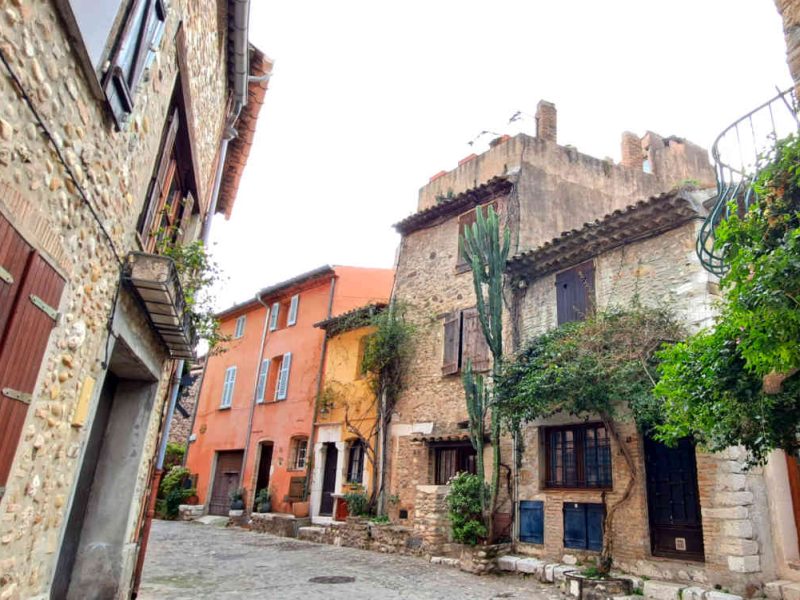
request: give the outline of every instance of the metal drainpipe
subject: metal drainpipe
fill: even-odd
[[[255,407],[257,403],[257,393],[266,338],[268,329],[268,325],[270,314],[269,306],[263,302],[260,292],[256,292],[255,298],[265,309],[265,317],[260,344],[260,348],[257,359],[256,370],[256,376],[253,391],[253,397],[250,408],[241,469],[241,474],[243,480],[248,457],[250,441],[252,433],[252,427]]]
[[[317,413],[317,401],[321,392],[328,337],[327,330],[324,337],[319,367],[318,372],[316,396],[314,400],[314,407],[307,450],[307,470],[305,490],[306,501],[310,498],[312,479],[313,481],[314,455],[314,436]],[[327,319],[332,318],[332,309],[337,275],[331,276],[329,299],[327,314]],[[309,506],[309,515],[311,515],[311,510]]]

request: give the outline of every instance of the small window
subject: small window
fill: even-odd
[[[582,424],[573,426],[544,428],[546,464],[546,488],[610,488],[612,484],[610,440],[603,424]]]
[[[464,443],[450,444],[438,446],[433,448],[434,458],[434,485],[446,485],[452,477],[461,472],[476,473],[476,452],[471,443]]]
[[[296,324],[298,311],[299,299],[299,293],[291,297],[290,305],[288,313],[287,322],[287,326],[292,326]]]
[[[564,323],[583,320],[593,311],[594,303],[594,268],[592,262],[587,262],[560,273],[556,275],[556,296],[558,323],[560,325]]]
[[[290,467],[292,469],[301,470],[305,468],[306,464],[308,440],[304,438],[293,438],[291,444]]]
[[[223,388],[221,403],[220,408],[229,408],[232,404],[234,390],[237,370],[237,366],[232,366],[227,368],[225,374]]]
[[[360,337],[358,349],[355,372],[355,379],[363,379],[366,375],[366,371],[364,368],[364,356],[366,348],[369,338],[371,334]]]
[[[243,337],[245,328],[246,316],[247,315],[243,315],[237,318],[235,326],[234,339],[238,339]]]
[[[276,302],[272,304],[271,310],[269,326],[269,330],[272,331],[276,330],[278,326],[278,321],[280,309],[280,303]]]
[[[466,368],[467,363],[471,362],[474,371],[479,372],[488,370],[490,366],[490,353],[480,323],[477,310],[473,308],[462,311],[457,311],[447,316],[444,323],[444,343],[442,373],[446,375],[454,374]]]
[[[476,209],[473,209],[459,216],[458,223],[458,235],[459,233],[458,244],[457,261],[456,268],[460,270],[467,268],[468,264],[466,256],[464,254],[461,242],[465,229],[472,226],[477,220]],[[495,202],[490,202],[479,207],[481,210],[484,217],[487,215],[488,207],[492,205],[497,211]]]
[[[353,442],[350,446],[348,461],[347,480],[350,483],[356,483],[361,484],[363,481],[363,472],[365,448],[363,440],[358,440]]]
[[[275,391],[275,400],[282,400],[286,399],[287,395],[290,373],[292,357],[292,353],[285,353],[282,358]]]
[[[258,377],[256,396],[256,403],[263,403],[265,398],[265,392],[270,369],[270,359],[266,359],[262,361]]]

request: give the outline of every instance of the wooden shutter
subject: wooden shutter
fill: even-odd
[[[185,243],[191,243],[193,240],[188,229],[195,203],[195,199],[193,194],[190,191],[183,200],[183,209],[179,226],[180,230],[180,239]]]
[[[226,370],[223,388],[223,394],[221,403],[221,407],[225,408],[232,406],[232,398],[234,390],[237,370],[237,369],[234,365]]]
[[[138,230],[143,239],[146,249],[151,250],[154,239],[153,231],[157,214],[166,199],[175,169],[175,162],[173,158],[173,151],[180,121],[178,110],[176,107],[168,118],[157,166],[152,178],[146,202],[139,225]]]
[[[261,364],[261,369],[259,373],[256,395],[256,402],[260,403],[264,402],[266,385],[270,366],[270,359],[264,359]]]
[[[277,329],[278,317],[279,316],[280,304],[276,302],[272,304],[270,318],[269,330],[273,331]]]
[[[38,253],[30,251],[24,271],[19,270],[19,254],[26,245],[20,240],[9,240],[7,236],[19,236],[4,222],[4,240],[0,241],[4,252],[3,262],[11,266],[5,269],[20,275],[14,284],[17,289],[11,302],[4,301],[0,313],[4,313],[3,320],[5,325],[0,342],[0,488],[5,486],[51,332],[56,324],[56,318],[46,310],[58,308],[65,281],[57,273]],[[6,290],[4,294],[7,301],[11,296]]]
[[[520,501],[519,506],[520,523],[519,540],[525,542],[539,544],[543,544],[544,530],[544,501]]]
[[[292,353],[287,353],[283,355],[278,382],[276,389],[276,400],[282,400],[287,397],[287,393],[290,370],[291,367]]]
[[[558,325],[573,321],[583,320],[593,310],[594,290],[594,268],[590,261],[556,275]]]
[[[287,321],[287,326],[295,325],[297,319],[297,315],[299,302],[299,294],[291,296],[290,306]]]
[[[592,550],[602,550],[603,531],[602,526],[604,513],[602,504],[575,503],[569,502],[564,504],[563,510],[564,518],[564,547],[569,548]]]
[[[443,357],[442,374],[447,375],[457,373],[459,369],[460,348],[461,318],[460,312],[456,312],[445,317],[444,325],[443,348]]]
[[[463,311],[462,338],[461,350],[462,354],[462,358],[461,363],[463,368],[466,368],[467,360],[471,360],[473,366],[473,370],[478,372],[488,370],[490,363],[490,355],[489,348],[482,330],[477,309],[473,308]]]

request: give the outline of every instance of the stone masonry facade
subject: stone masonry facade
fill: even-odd
[[[136,226],[156,163],[168,108],[179,74],[178,46],[184,46],[183,81],[187,82],[192,109],[186,116],[191,134],[201,214],[207,208],[228,101],[225,42],[227,26],[215,2],[170,1],[162,41],[137,91],[133,115],[120,132],[113,126],[105,102],[96,99],[56,3],[18,0],[3,4],[0,49],[23,86],[19,90],[4,67],[0,79],[0,212],[65,280],[58,321],[50,338],[5,492],[0,501],[0,599],[46,597],[53,575],[97,395],[95,390],[87,422],[77,424],[74,419],[82,389],[103,379],[109,341],[107,326],[119,285],[120,269],[110,244],[120,257],[141,247],[136,237]],[[150,476],[150,460],[158,438],[171,365],[133,296],[120,289],[115,311],[124,315],[132,339],[136,339],[160,373],[154,405],[144,432],[144,446],[129,517],[129,543],[123,569],[131,571],[136,557],[137,533]],[[56,154],[54,144],[59,149],[110,237],[109,242]],[[51,141],[37,123],[28,102],[34,106],[50,131]],[[198,220],[190,225],[199,232]]]

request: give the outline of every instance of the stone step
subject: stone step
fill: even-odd
[[[771,600],[800,600],[800,583],[795,581],[785,580],[778,580],[765,584],[765,592],[767,597]]]
[[[221,516],[210,515],[206,515],[195,520],[194,522],[204,525],[220,526],[224,526],[229,522],[229,517]]]
[[[456,558],[436,556],[432,556],[430,560],[431,564],[438,564],[453,567],[460,567],[460,560]]]

